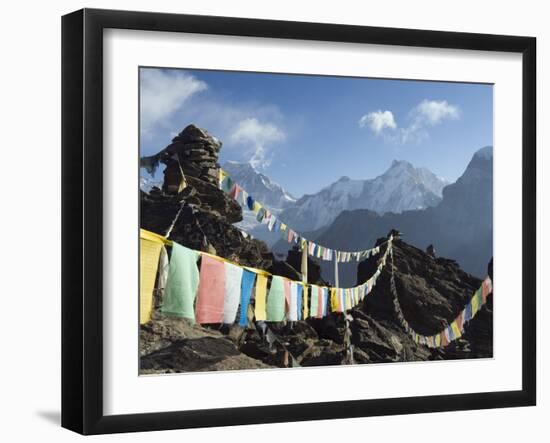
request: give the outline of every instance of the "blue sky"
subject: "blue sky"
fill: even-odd
[[[140,155],[151,155],[164,148],[178,132],[190,123],[195,123],[223,142],[220,158],[221,165],[227,160],[251,163],[296,196],[315,192],[343,176],[358,179],[372,178],[384,172],[394,159],[407,160],[416,166],[424,166],[450,181],[454,181],[461,175],[475,151],[484,146],[493,144],[493,89],[491,85],[400,80],[192,70],[141,68],[140,77],[141,106]]]

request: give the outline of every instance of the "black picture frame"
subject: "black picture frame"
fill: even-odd
[[[62,426],[83,434],[93,434],[295,421],[524,406],[536,405],[536,98],[536,38],[526,37],[433,31],[189,15],[84,9],[64,16],[62,20]],[[299,404],[290,404],[107,416],[103,412],[103,338],[102,333],[103,199],[103,111],[103,31],[109,28],[308,40],[508,52],[522,54],[523,76],[522,119],[523,197],[522,270],[522,389],[515,391],[493,392]]]

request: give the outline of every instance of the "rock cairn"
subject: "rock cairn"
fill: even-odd
[[[159,160],[166,165],[164,184],[163,188],[165,192],[173,193],[178,189],[181,179],[181,171],[186,176],[194,177],[217,186],[219,165],[217,162],[222,143],[214,137],[210,135],[204,130],[192,124],[181,131],[166,148],[157,154]]]

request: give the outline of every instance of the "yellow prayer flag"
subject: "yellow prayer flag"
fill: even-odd
[[[456,320],[454,320],[451,324],[451,328],[453,332],[455,339],[456,339],[460,338],[462,334]]]
[[[267,281],[267,276],[260,274],[257,275],[255,298],[255,309],[254,313],[257,321],[265,321],[267,317],[266,308]]]
[[[258,213],[259,211],[262,207],[262,206],[259,202],[255,201],[254,202],[253,207],[253,211],[254,213]]]
[[[339,299],[336,288],[330,288],[331,296],[331,311],[334,312],[339,312],[340,310],[339,303]]]
[[[153,306],[153,293],[161,248],[164,246],[162,242],[141,237],[140,240],[140,324],[145,324],[150,320]]]
[[[471,300],[472,312],[472,317],[475,316],[479,309],[479,299],[477,295],[477,290],[476,292]],[[479,289],[478,290],[479,292]]]

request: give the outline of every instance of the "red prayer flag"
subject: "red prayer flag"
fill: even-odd
[[[202,256],[199,286],[196,307],[196,318],[197,322],[202,324],[219,323],[223,322],[225,287],[225,267],[223,261],[217,260],[203,254]]]

